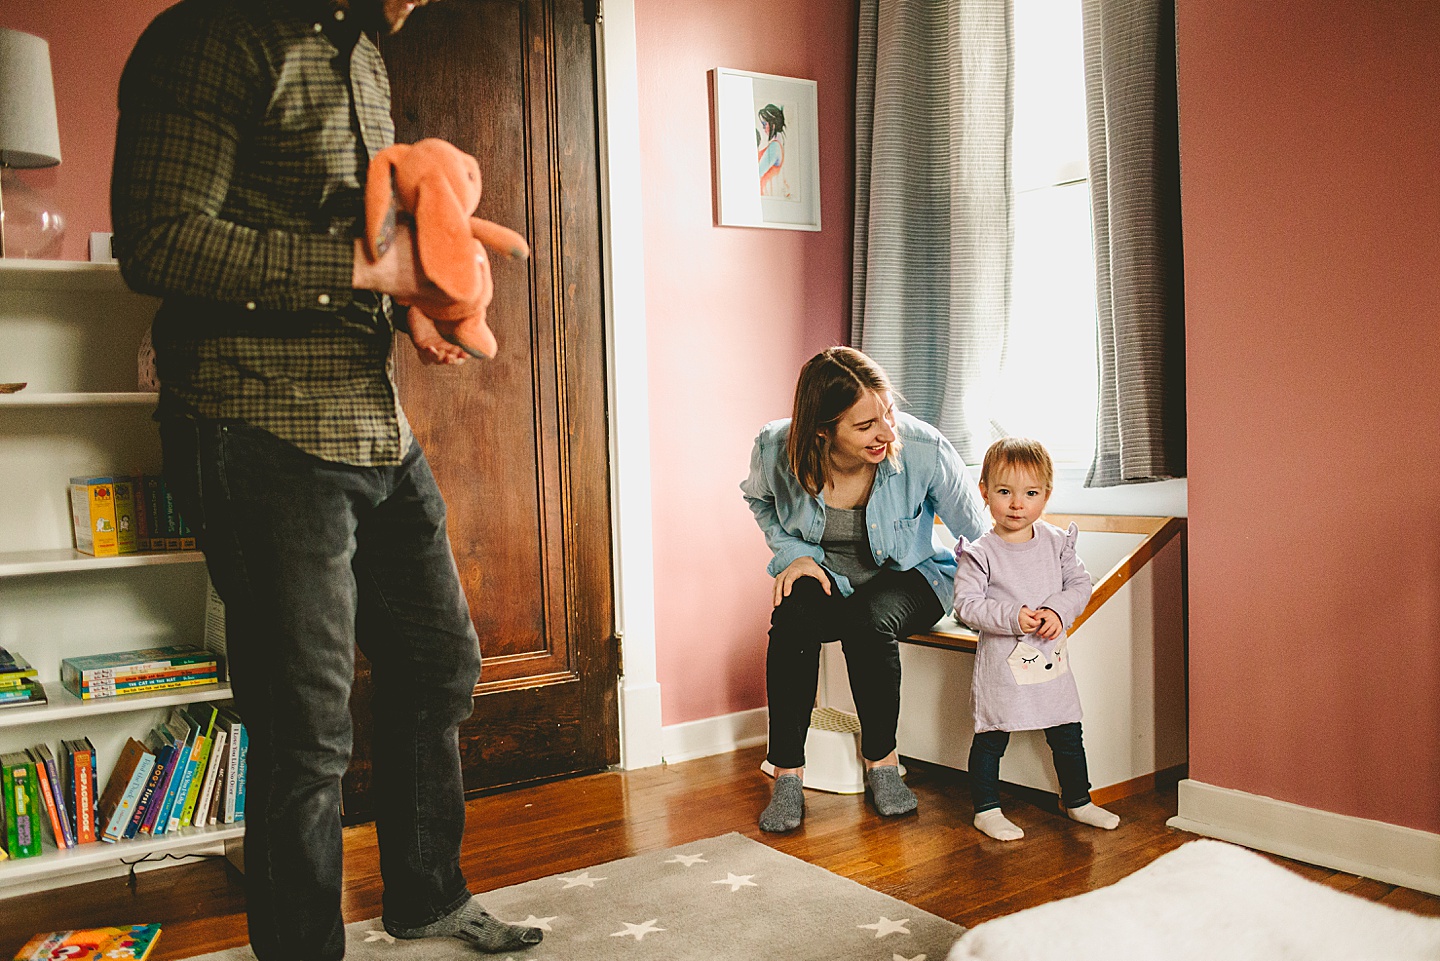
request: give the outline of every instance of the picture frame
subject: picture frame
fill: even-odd
[[[715,214],[716,225],[814,231],[821,230],[817,89],[816,81],[717,67],[710,70]]]

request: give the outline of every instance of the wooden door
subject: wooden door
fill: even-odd
[[[423,367],[405,341],[396,346],[400,398],[448,503],[450,536],[485,659],[474,713],[460,733],[467,792],[600,768],[618,762],[617,655],[613,617],[593,25],[586,22],[584,0],[448,0],[415,11],[403,32],[380,41],[391,77],[398,142],[443,137],[478,157],[485,189],[478,213],[524,232],[534,252],[527,264],[495,264],[496,293],[489,317],[501,346],[495,361],[473,359],[458,368]],[[356,723],[355,756],[345,784],[347,821],[368,817],[370,667],[361,659],[352,709]]]

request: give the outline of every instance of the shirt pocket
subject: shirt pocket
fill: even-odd
[[[1023,641],[1018,641],[1014,649],[1007,659],[1007,663],[1017,684],[1023,686],[1049,682],[1068,672],[1068,653],[1063,639],[1051,659],[1047,659],[1041,650]]]

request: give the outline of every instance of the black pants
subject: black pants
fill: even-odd
[[[772,613],[767,660],[767,690],[769,709],[769,762],[777,768],[803,767],[805,761],[804,746],[817,691],[821,644],[838,638],[843,646],[851,690],[862,729],[861,752],[867,760],[881,760],[895,750],[901,677],[898,640],[928,629],[943,615],[943,606],[925,576],[917,569],[903,572],[885,569],[845,599],[832,582],[829,596],[815,578],[803,577],[792,585],[791,592]]]
[[[250,732],[244,850],[250,943],[259,961],[336,961],[343,956],[341,782],[350,758],[352,731],[349,703],[357,642],[373,665],[373,790],[385,919],[407,928],[433,922],[464,904],[471,897],[458,863],[465,816],[457,731],[472,711],[481,655],[446,533],[444,504],[422,452],[415,446],[399,467],[362,468],[330,463],[311,456],[263,431],[234,423],[174,421],[161,424],[166,477],[205,554],[210,575],[226,606],[228,661],[237,709]]]
[[[1046,740],[1050,747],[1060,786],[1060,798],[1064,808],[1071,809],[1090,803],[1088,771],[1081,726],[1079,721],[1044,729]],[[1000,807],[999,776],[1000,762],[1008,746],[1010,733],[1003,731],[988,731],[975,734],[969,756],[969,777],[975,813]]]

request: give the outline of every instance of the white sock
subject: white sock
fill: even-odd
[[[1008,841],[1018,840],[1024,837],[1024,831],[1008,820],[999,808],[994,808],[975,814],[974,827],[995,840]]]
[[[1079,807],[1067,809],[1068,816],[1075,821],[1107,830],[1113,830],[1120,824],[1120,818],[1113,813],[1093,803],[1088,803]]]

